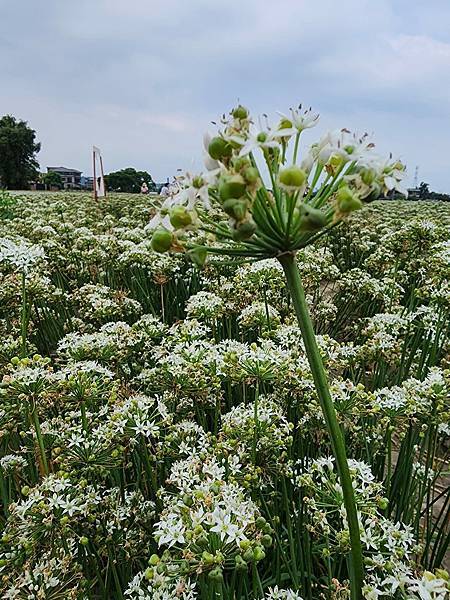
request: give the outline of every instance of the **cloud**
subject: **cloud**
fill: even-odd
[[[164,179],[180,167],[191,168],[192,162],[200,167],[202,134],[209,124],[239,99],[257,113],[281,110],[302,101],[323,113],[322,127],[348,127],[374,131],[382,146],[400,155],[413,167],[419,163],[423,179],[428,178],[435,188],[450,189],[449,169],[445,169],[447,134],[442,124],[449,117],[450,91],[450,45],[445,33],[450,27],[450,7],[442,0],[420,3],[362,0],[321,1],[283,0],[271,4],[248,0],[214,3],[209,0],[80,0],[75,4],[55,0],[10,2],[0,0],[2,19],[0,25],[0,113],[12,113],[28,120],[37,130],[42,143],[40,164],[64,163],[90,172],[89,146],[94,142],[103,149],[108,170],[131,165],[149,170],[158,179]]]

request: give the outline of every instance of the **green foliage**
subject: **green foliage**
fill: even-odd
[[[12,196],[5,191],[0,189],[0,219],[10,219],[14,217],[16,204],[17,204],[17,199]]]
[[[131,167],[107,174],[105,177],[107,188],[111,191],[131,193],[139,193],[143,182],[147,184],[149,191],[155,191],[155,185],[151,176],[147,171],[138,171]]]
[[[38,163],[34,155],[40,150],[41,144],[35,141],[36,135],[36,131],[27,126],[27,122],[19,120],[9,114],[0,119],[0,186],[9,189],[20,189],[27,188],[29,181],[37,177]]]
[[[52,187],[56,187],[61,188],[63,184],[62,176],[58,173],[51,171],[43,175],[42,180],[45,185]]]

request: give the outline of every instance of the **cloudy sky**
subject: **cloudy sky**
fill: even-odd
[[[0,115],[9,113],[28,121],[36,130],[43,147],[38,157],[42,167],[60,165],[78,168],[90,175],[90,148],[94,143],[103,150],[106,172],[128,166],[149,170],[155,180],[164,180],[178,169],[200,168],[202,134],[221,113],[229,110],[238,99],[256,114],[275,114],[301,102],[321,113],[320,127],[306,133],[311,141],[324,130],[344,127],[374,134],[379,152],[391,152],[406,161],[412,183],[415,166],[419,165],[419,180],[430,182],[433,189],[450,192],[450,0],[193,0],[0,0]]]

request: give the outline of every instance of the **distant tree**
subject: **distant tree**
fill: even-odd
[[[419,198],[423,200],[427,199],[429,197],[430,193],[429,184],[424,182],[421,182],[418,187],[419,194]]]
[[[63,184],[62,176],[58,173],[50,171],[51,172],[45,173],[42,177],[42,182],[46,185],[50,187],[57,187],[61,189]]]
[[[39,152],[41,145],[35,140],[36,136],[36,132],[28,126],[26,121],[16,120],[12,115],[7,115],[0,118],[0,187],[11,189],[20,189],[27,188],[29,181],[37,178],[38,174],[37,170],[39,165],[36,159],[35,154]]]
[[[119,171],[110,173],[105,176],[105,180],[108,190],[118,192],[139,193],[143,182],[147,184],[149,191],[155,191],[156,187],[150,174],[145,171],[138,171],[133,168],[126,168]]]

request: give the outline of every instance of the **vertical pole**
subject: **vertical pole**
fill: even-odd
[[[104,174],[103,165],[102,155],[100,153],[100,163],[102,182],[103,182],[104,194],[104,195],[106,199],[107,193],[106,186],[104,178]]]
[[[97,200],[97,190],[96,171],[96,160],[95,151],[93,148],[93,199],[96,200]]]

